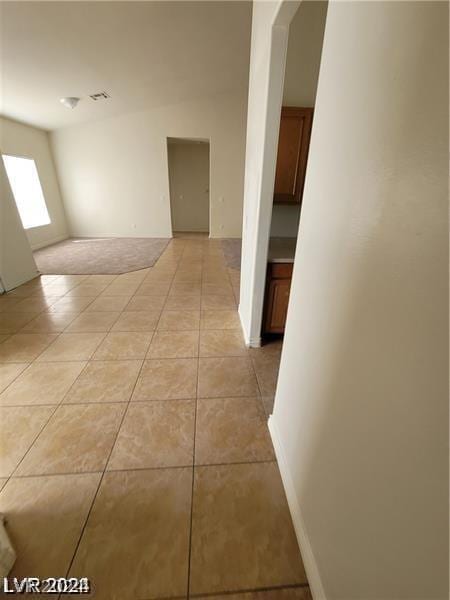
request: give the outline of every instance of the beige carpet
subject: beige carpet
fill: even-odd
[[[154,265],[170,240],[162,238],[71,238],[62,242],[41,249],[34,252],[34,257],[39,271],[43,274],[117,274],[143,269]]]

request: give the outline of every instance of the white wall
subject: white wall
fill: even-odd
[[[9,184],[2,159],[0,162],[0,281],[0,292],[8,291],[35,277],[38,273],[27,237],[21,223],[20,218]]]
[[[448,599],[448,212],[448,4],[440,2],[330,2],[299,236],[301,240],[295,264],[275,406],[270,425],[292,511],[314,590],[322,590],[327,599]]]
[[[31,158],[35,160],[36,165],[51,222],[50,224],[26,230],[27,237],[33,249],[39,248],[64,239],[68,237],[65,215],[50,147],[48,133],[43,130],[0,117],[0,146],[2,153]]]
[[[283,105],[288,106],[313,107],[315,103],[325,25],[328,1],[319,0],[303,0],[300,5],[290,25],[283,94]]]
[[[289,34],[283,92],[283,106],[313,107],[315,102],[327,8],[327,2],[319,0],[303,0],[300,5],[289,27]],[[300,212],[300,206],[286,206],[274,204],[273,208],[271,230],[271,236],[282,237],[293,237],[297,235]]]
[[[93,123],[56,130],[50,135],[69,225],[70,233],[75,236],[170,236],[171,232],[167,154],[167,137],[210,139],[211,185],[210,189],[211,209],[210,236],[215,237],[241,237],[247,89],[243,87],[237,91],[187,102],[119,116]]]
[[[173,231],[184,232],[209,232],[209,144],[205,142],[186,142],[169,142],[168,147],[168,155],[171,215]]]
[[[268,247],[271,223],[276,160],[281,109],[289,24],[299,6],[299,2],[277,0],[256,2],[253,4],[246,145],[244,196],[244,207],[239,312],[245,340],[248,345],[255,346],[259,345],[261,340],[261,329]]]

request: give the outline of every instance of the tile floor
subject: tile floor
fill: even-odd
[[[311,599],[266,423],[272,409],[280,352],[279,343],[248,351],[242,340],[236,304],[240,273],[227,268],[219,240],[174,238],[153,268],[116,276],[43,276],[0,297],[0,410],[2,421],[0,470],[0,511],[7,515],[7,527],[19,555],[12,576],[86,576],[92,581],[92,597],[108,600],[143,600],[169,598],[223,598],[239,600]]]

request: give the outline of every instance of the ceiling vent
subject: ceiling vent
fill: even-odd
[[[104,91],[102,92],[101,92],[90,95],[90,98],[95,101],[97,101],[107,99],[110,97],[108,93]]]

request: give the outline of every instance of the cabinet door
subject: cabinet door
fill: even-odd
[[[274,203],[300,203],[303,191],[311,131],[313,108],[303,108],[283,107],[281,114],[277,161],[276,170],[274,196]]]
[[[267,307],[265,329],[266,333],[284,333],[290,291],[291,279],[273,279],[269,282],[267,297]]]

